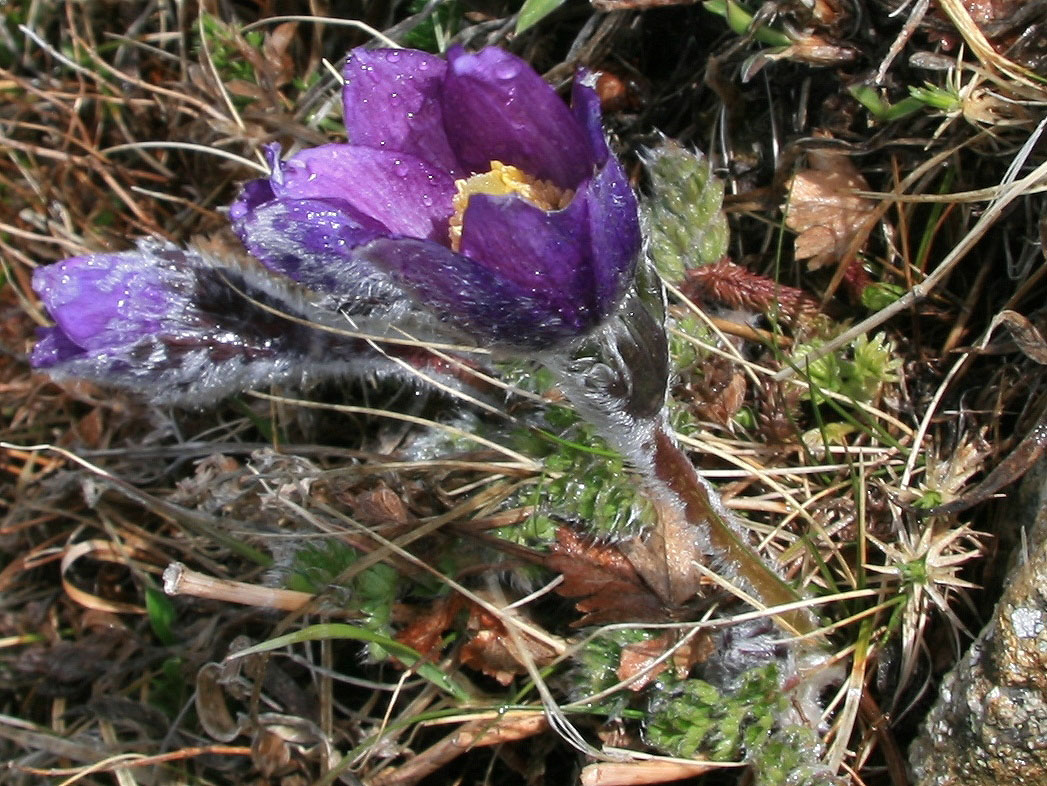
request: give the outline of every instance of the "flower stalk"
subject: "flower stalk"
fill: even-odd
[[[741,529],[678,445],[669,422],[666,404],[670,362],[665,329],[665,294],[660,280],[649,264],[639,264],[633,286],[615,314],[598,328],[567,347],[542,354],[541,361],[556,374],[560,388],[580,413],[643,477],[646,491],[658,513],[655,528],[619,546],[639,573],[668,606],[679,606],[692,600],[699,591],[702,572],[698,565],[713,564],[754,601],[768,607],[794,603],[802,598],[746,544]],[[807,634],[815,630],[814,616],[804,609],[777,614],[776,622],[789,635]]]
[[[728,522],[730,515],[716,498],[708,485],[698,474],[690,460],[667,429],[663,420],[655,431],[655,450],[652,462],[654,477],[648,481],[661,491],[674,497],[677,504],[682,507],[688,525],[705,528],[710,552],[722,561],[755,599],[767,606],[777,606],[792,603],[801,599],[800,595],[791,587],[754,552]],[[781,613],[775,617],[781,627],[795,635],[808,634],[814,630],[814,619],[805,609]]]

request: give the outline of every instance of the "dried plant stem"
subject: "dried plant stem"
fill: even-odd
[[[284,611],[296,611],[314,599],[309,593],[258,586],[251,584],[212,577],[189,569],[183,563],[175,562],[167,567],[163,575],[164,591],[169,595],[185,595],[246,605],[278,609]]]
[[[400,767],[380,773],[367,781],[368,786],[409,786],[435,772],[443,766],[472,748],[495,745],[527,738],[543,731],[549,726],[544,715],[534,713],[495,720],[487,719],[470,721]]]

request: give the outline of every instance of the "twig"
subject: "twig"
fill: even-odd
[[[163,574],[163,585],[165,593],[172,596],[184,595],[252,606],[278,609],[282,611],[297,611],[315,598],[310,593],[259,586],[254,584],[212,577],[189,569],[182,562],[175,562],[168,565]]]

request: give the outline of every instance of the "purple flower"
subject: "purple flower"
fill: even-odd
[[[470,55],[457,46],[443,59],[414,50],[353,50],[345,67],[344,108],[349,142],[307,149],[280,163],[271,149],[272,177],[249,183],[229,213],[247,248],[267,266],[335,299],[358,300],[361,280],[372,281],[377,309],[401,292],[444,322],[485,344],[541,350],[587,333],[615,310],[630,283],[641,244],[636,202],[623,169],[607,148],[601,127],[598,99],[585,73],[575,81],[570,109],[524,61],[495,47]]]
[[[272,177],[247,183],[229,215],[248,248],[266,267],[146,239],[130,252],[89,254],[36,270],[32,284],[57,325],[42,331],[31,362],[55,376],[80,377],[134,388],[159,401],[199,404],[247,387],[287,379],[388,371],[395,363],[365,341],[337,334],[350,326],[381,336],[394,325],[426,338],[462,334],[482,344],[529,350],[559,347],[607,323],[629,290],[641,244],[636,203],[624,172],[604,143],[597,98],[584,75],[575,82],[570,109],[521,59],[493,48],[472,56],[456,48],[447,61],[413,50],[355,50],[348,59],[344,94],[349,142],[304,150],[283,163],[271,147]]]

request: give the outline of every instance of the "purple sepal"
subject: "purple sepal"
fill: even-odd
[[[608,314],[623,296],[632,281],[642,241],[636,198],[624,169],[614,157],[609,157],[603,167],[575,199],[584,199],[588,209],[586,213],[589,257],[594,283],[594,296],[603,317]]]
[[[289,280],[274,276],[255,264],[216,259],[195,249],[183,250],[159,241],[141,241],[136,251],[80,256],[36,271],[32,284],[57,324],[43,331],[31,361],[56,377],[77,377],[133,389],[158,402],[209,404],[228,394],[279,380],[302,381],[305,376],[343,375],[375,359],[365,344],[311,326],[346,327],[330,313],[313,308]]]
[[[457,173],[458,161],[449,144],[444,125],[444,110],[440,95],[448,63],[437,56],[415,50],[380,49],[376,50],[356,49],[347,58],[343,72],[344,77],[343,100],[347,138],[350,144],[402,152],[425,160],[455,177],[464,176]]]
[[[36,328],[37,342],[32,349],[30,360],[32,366],[39,369],[47,369],[84,354],[84,349],[69,338],[59,327]]]
[[[584,130],[558,95],[525,61],[501,49],[490,47],[469,55],[459,45],[448,51],[449,70],[443,88],[444,107],[454,113],[453,120],[445,115],[448,139],[460,162],[471,172],[487,171],[492,160],[515,166],[536,177],[571,190],[592,174],[594,162]]]
[[[305,200],[276,200],[248,212],[233,225],[249,252],[271,270],[283,274],[324,296],[323,301],[332,309],[351,308],[362,300],[375,304],[404,297],[402,293],[393,290],[387,276],[353,254],[352,249],[377,237],[389,234],[380,224],[338,200],[309,199]]]
[[[601,168],[611,155],[604,133],[602,124],[601,101],[595,89],[597,74],[586,69],[580,69],[576,75],[572,87],[571,111],[586,137],[593,163]]]
[[[360,249],[361,255],[374,265],[388,272],[395,282],[441,321],[469,337],[482,336],[487,344],[533,349],[548,346],[577,335],[578,327],[575,312],[563,316],[550,303],[546,292],[532,290],[492,270],[483,263],[428,242],[411,238],[379,238]]]

